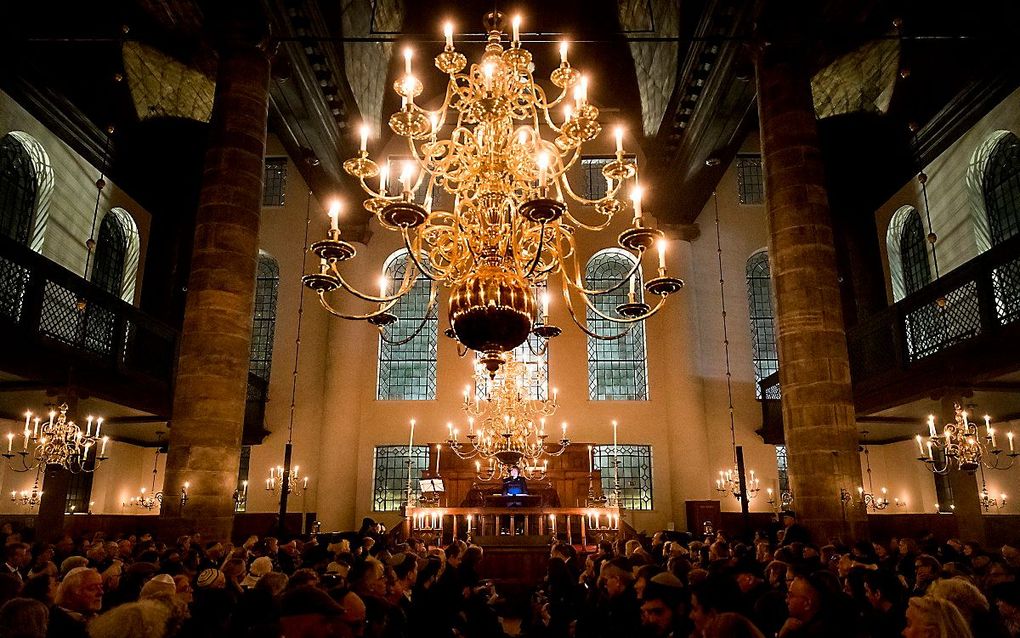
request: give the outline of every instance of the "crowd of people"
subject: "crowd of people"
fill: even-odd
[[[730,541],[721,533],[697,541],[688,533],[658,532],[651,536],[604,542],[586,552],[566,543],[552,543],[546,576],[521,609],[513,610],[497,587],[482,577],[483,548],[458,539],[444,547],[428,547],[415,536],[399,542],[368,518],[359,532],[336,536],[307,536],[283,542],[273,537],[251,537],[239,545],[189,534],[167,544],[148,534],[81,538],[66,536],[56,543],[31,542],[31,533],[0,529],[5,563],[0,572],[0,638],[206,638],[318,638],[322,637],[415,638],[498,638],[507,635],[501,612],[512,609],[521,635],[535,638],[844,637],[971,638],[1020,636],[1020,550],[1010,546],[988,552],[976,543],[927,536],[816,546],[790,512],[779,535],[762,532],[749,542]]]

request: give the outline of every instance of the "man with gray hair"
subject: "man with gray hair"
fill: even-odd
[[[103,591],[102,577],[95,568],[79,567],[70,570],[59,585],[54,606],[51,610],[47,634],[47,638],[87,638],[86,623],[101,610]]]

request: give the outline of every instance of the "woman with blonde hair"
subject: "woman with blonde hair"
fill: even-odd
[[[937,580],[929,587],[928,596],[944,599],[955,605],[975,636],[1002,636],[1007,635],[1001,622],[990,611],[990,602],[977,586],[964,577],[953,577],[955,578]]]
[[[944,599],[930,596],[910,598],[906,614],[907,623],[902,635],[906,638],[974,638],[966,622],[958,609],[950,602]]]

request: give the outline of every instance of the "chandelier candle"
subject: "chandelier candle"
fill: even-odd
[[[409,161],[401,170],[401,193],[388,195],[386,166],[369,159],[366,146],[342,165],[367,195],[362,207],[387,231],[399,233],[410,257],[404,283],[387,295],[376,297],[359,290],[347,281],[341,265],[356,256],[357,250],[333,231],[310,249],[327,263],[324,270],[303,276],[304,285],[316,292],[325,311],[344,319],[369,321],[381,331],[393,323],[392,308],[421,280],[429,280],[431,289],[425,317],[433,316],[442,288],[448,289],[449,334],[463,349],[479,352],[491,378],[505,361],[501,356],[535,336],[544,344],[562,332],[550,323],[533,289],[559,279],[568,316],[584,332],[604,340],[624,338],[634,323],[648,319],[662,308],[668,296],[682,289],[683,282],[662,272],[642,285],[649,303],[629,303],[595,311],[612,329],[596,334],[580,309],[594,308],[593,298],[614,293],[624,281],[607,282],[604,289],[585,289],[576,235],[581,232],[599,232],[610,226],[615,216],[634,204],[634,224],[619,235],[616,244],[640,262],[663,233],[643,226],[640,197],[628,204],[625,192],[639,193],[636,164],[624,156],[623,130],[616,131],[616,158],[601,169],[608,189],[598,200],[582,197],[566,177],[580,162],[586,146],[600,135],[599,110],[591,101],[590,81],[567,62],[567,42],[560,44],[560,63],[549,75],[553,96],[534,78],[532,53],[520,46],[520,18],[514,19],[509,48],[501,27],[501,15],[488,16],[488,37],[480,56],[469,64],[467,56],[455,50],[452,25],[444,24],[445,48],[434,59],[435,67],[446,76],[446,89],[429,94],[444,96],[435,110],[415,105],[415,97],[423,93],[423,83],[413,76],[410,49],[404,52],[404,74],[393,84],[403,106],[387,120],[391,131],[406,139]],[[342,312],[333,304],[331,293],[342,291],[376,306],[362,314]],[[442,189],[453,203],[450,210],[432,210]],[[553,122],[552,113],[562,107],[566,116],[562,123]],[[424,205],[415,202],[414,191],[424,187]],[[368,184],[379,176],[378,191]]]

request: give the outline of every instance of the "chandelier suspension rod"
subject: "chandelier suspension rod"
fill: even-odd
[[[730,351],[729,347],[723,267],[719,211],[717,194],[714,190],[712,194],[714,205],[714,219],[717,243],[717,255],[719,275],[723,338],[726,372],[726,382],[731,439],[731,444],[735,465],[737,462],[737,448],[735,440],[735,424],[731,374]],[[741,472],[740,480],[742,485],[744,480]]]

